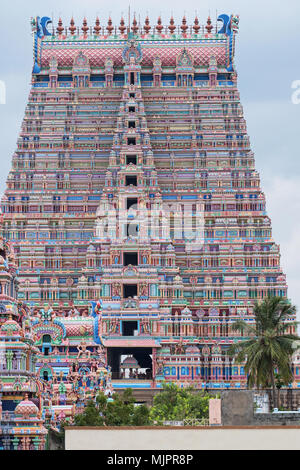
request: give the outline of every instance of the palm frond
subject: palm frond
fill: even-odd
[[[272,383],[274,388],[274,370],[277,369],[284,383],[287,384],[292,380],[292,376],[291,360],[293,355],[300,347],[300,339],[298,335],[290,332],[297,328],[298,322],[290,321],[295,315],[297,309],[286,299],[279,297],[270,297],[259,303],[254,303],[255,327],[251,326],[242,320],[236,321],[231,327],[233,331],[238,331],[249,336],[231,345],[227,353],[234,358],[236,363],[244,364],[249,387],[269,387]]]

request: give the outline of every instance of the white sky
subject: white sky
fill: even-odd
[[[164,23],[168,23],[172,12],[177,23],[181,23],[182,15],[186,14],[189,23],[193,22],[196,9],[201,24],[205,23],[209,12],[213,21],[217,13],[240,14],[240,31],[237,39],[236,64],[239,75],[239,88],[253,150],[256,158],[256,167],[261,174],[262,188],[266,192],[268,214],[272,217],[274,238],[281,246],[283,268],[287,275],[290,299],[300,308],[300,164],[298,139],[299,131],[300,105],[292,104],[292,82],[300,79],[299,55],[300,41],[300,0],[294,0],[216,0],[212,1],[178,0],[135,0],[130,2],[132,11],[136,11],[142,22],[148,12],[152,25],[160,14]],[[89,24],[93,24],[98,14],[103,25],[111,13],[114,24],[119,22],[121,14],[127,15],[129,1],[115,0],[111,3],[91,0],[42,0],[13,0],[1,5],[0,30],[0,79],[6,83],[6,105],[0,105],[0,193],[4,191],[6,178],[11,166],[11,160],[29,92],[32,63],[32,43],[30,21],[31,16],[54,16],[56,28],[58,16],[62,16],[64,24],[68,24],[73,13],[77,25],[81,26],[83,17],[87,17]]]

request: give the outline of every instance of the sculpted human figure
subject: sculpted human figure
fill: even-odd
[[[140,288],[141,296],[146,297],[148,296],[148,286],[145,282],[144,284],[142,284]]]
[[[112,286],[112,296],[115,297],[120,297],[121,285],[118,283],[113,283]]]
[[[94,357],[91,362],[91,372],[96,372],[98,368],[98,363]]]
[[[158,357],[156,361],[157,369],[156,368],[157,372],[157,375],[162,375],[163,373],[163,369],[165,364],[165,360],[161,358]]]
[[[68,314],[68,316],[72,317],[79,316],[80,314],[78,310],[73,306],[69,311]]]
[[[112,319],[110,323],[110,329],[109,334],[113,334],[117,333],[118,329],[118,320],[116,319]]]
[[[183,340],[182,337],[181,337],[178,344],[175,345],[175,354],[183,354],[184,352]]]
[[[99,357],[99,364],[105,364],[106,360],[105,350],[103,346],[101,344],[97,349],[97,351],[96,351]]]
[[[150,323],[148,318],[143,318],[141,323],[142,329],[142,333],[146,334],[150,334]]]
[[[78,353],[77,357],[78,359],[82,357],[83,356],[85,358],[90,358],[91,353],[88,349],[87,351],[87,347],[86,343],[82,342],[81,343],[81,344],[77,346]]]
[[[19,302],[17,306],[18,311],[19,315],[19,321],[22,326],[25,320],[25,319],[29,317],[29,310],[27,306],[23,302]]]

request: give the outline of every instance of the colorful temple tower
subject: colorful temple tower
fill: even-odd
[[[0,238],[0,374],[0,449],[11,450],[43,450],[45,447],[47,431],[43,425],[41,417],[41,401],[36,397],[41,396],[42,385],[36,376],[36,365],[38,350],[35,346],[31,328],[30,318],[26,309],[21,303],[17,304],[16,298],[17,294],[17,282],[16,275],[17,271],[11,246]]]
[[[285,297],[287,293],[286,279],[281,269],[279,247],[272,238],[271,225],[249,141],[237,85],[237,74],[234,63],[235,45],[239,22],[238,16],[220,15],[218,28],[208,18],[206,26],[200,26],[198,17],[190,27],[185,18],[178,28],[172,19],[166,28],[160,20],[152,27],[148,17],[141,28],[135,20],[127,27],[123,19],[116,29],[110,18],[106,27],[98,19],[91,29],[85,19],[81,28],[77,28],[73,19],[66,29],[60,19],[57,29],[50,31],[50,18],[33,19],[34,63],[31,89],[23,123],[2,203],[4,239],[14,247],[19,279],[18,300],[27,304],[32,314],[32,331],[40,353],[36,365],[37,378],[44,384],[44,419],[54,423],[71,416],[99,389],[109,394],[113,388],[158,389],[164,380],[207,389],[244,387],[246,382],[243,365],[233,363],[225,353],[231,343],[241,338],[230,327],[239,317],[253,323],[253,302],[273,295]]]

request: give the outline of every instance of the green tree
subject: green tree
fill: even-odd
[[[87,404],[87,406],[81,414],[76,415],[75,420],[75,425],[80,426],[144,426],[150,424],[149,417],[149,410],[147,406],[143,405],[137,406],[131,389],[127,389],[122,394],[116,393],[112,395],[112,400],[108,399],[103,393],[99,393],[96,398],[96,403],[92,401]]]
[[[75,416],[74,423],[77,426],[103,426],[104,424],[104,420],[102,416],[100,415],[99,408],[93,401],[89,401],[83,412]]]
[[[141,426],[149,424],[149,411],[148,407],[144,405],[136,406],[134,397],[131,389],[127,389],[121,394],[117,393],[113,395],[113,401],[106,403],[101,409],[107,426],[129,426],[133,425],[137,426]],[[102,399],[101,398],[103,404],[103,397]]]
[[[182,421],[185,419],[199,419],[208,418],[208,407],[209,399],[212,398],[209,394],[196,391],[191,388],[184,389],[180,388],[174,383],[163,384],[163,390],[154,397],[154,404],[150,411],[150,418],[152,423],[160,425],[164,423],[164,421]]]
[[[293,377],[291,366],[291,358],[296,349],[299,338],[296,334],[292,334],[288,332],[291,327],[297,327],[297,322],[291,321],[296,312],[296,307],[290,304],[288,300],[280,297],[270,297],[259,303],[254,304],[255,326],[252,326],[244,321],[240,320],[231,325],[233,330],[242,332],[248,338],[231,346],[229,350],[229,355],[234,356],[237,363],[245,363],[245,370],[248,376],[248,386],[262,388],[272,387],[272,391],[274,407],[278,407],[275,372],[279,374],[284,385],[288,385],[292,381]]]
[[[191,417],[195,418],[200,420],[204,418],[207,419],[209,418],[209,400],[216,397],[212,396],[206,393],[206,394],[202,392],[199,392],[195,393],[191,393],[190,398],[190,411]]]

